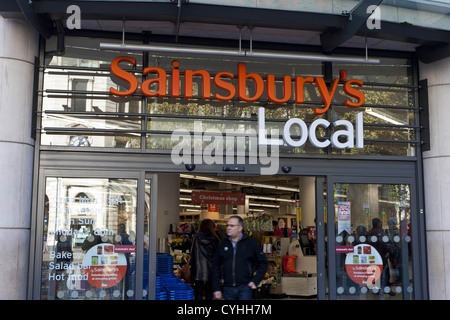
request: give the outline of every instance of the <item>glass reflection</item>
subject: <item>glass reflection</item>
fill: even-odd
[[[113,300],[134,299],[135,291],[135,248],[137,184],[136,180],[123,179],[46,178],[46,196],[42,266],[41,299],[46,300],[62,299],[67,300]]]
[[[336,218],[335,222],[336,230],[336,277],[337,299],[380,299],[384,300],[401,299],[412,299],[413,288],[412,283],[410,212],[409,185],[367,184],[344,184],[336,183],[334,196]]]
[[[332,63],[332,79],[340,78],[340,70],[347,70],[348,79],[361,79],[365,85],[359,90],[365,94],[364,106],[354,109],[344,106],[344,100],[351,99],[342,89],[344,80],[340,81],[335,91],[329,111],[322,115],[313,114],[314,108],[323,108],[323,98],[314,82],[304,82],[302,89],[294,88],[289,101],[279,105],[268,100],[265,86],[260,98],[252,103],[239,100],[236,95],[228,101],[202,98],[204,78],[193,76],[192,98],[171,98],[171,73],[173,60],[178,60],[180,67],[180,91],[184,92],[184,70],[206,70],[212,78],[220,72],[228,72],[234,75],[233,79],[225,79],[236,88],[238,84],[237,75],[237,63],[246,63],[246,74],[255,73],[264,76],[270,74],[275,76],[275,97],[284,97],[283,76],[289,75],[295,87],[295,77],[325,77],[322,63],[305,61],[253,61],[242,59],[210,57],[162,55],[150,55],[148,65],[143,66],[142,53],[127,54],[138,60],[136,66],[123,64],[122,68],[133,74],[142,82],[142,67],[157,66],[167,72],[167,93],[165,97],[147,98],[138,93],[126,98],[113,97],[108,90],[112,87],[122,91],[129,85],[111,75],[109,68],[112,60],[122,54],[114,51],[97,50],[100,39],[67,37],[66,42],[66,54],[62,56],[47,56],[44,72],[44,85],[41,144],[48,146],[82,146],[114,148],[135,148],[159,150],[166,150],[172,148],[171,134],[174,129],[190,130],[194,121],[201,120],[206,128],[216,128],[223,132],[227,128],[248,127],[256,127],[256,117],[259,107],[265,107],[267,130],[281,129],[285,120],[296,117],[308,123],[320,118],[332,121],[343,119],[352,121],[356,112],[364,112],[364,149],[344,150],[333,148],[317,148],[308,143],[299,148],[280,146],[281,154],[345,154],[403,156],[415,156],[416,107],[413,71],[411,60],[404,58],[381,58],[380,65],[362,65],[347,63]],[[246,87],[248,96],[253,96],[255,89],[254,81],[249,80]],[[211,84],[211,94],[225,95],[224,89]],[[303,103],[294,103],[294,97],[298,94],[303,95]],[[319,134],[324,140],[332,133],[323,129]],[[57,45],[53,37],[48,44],[49,48]]]

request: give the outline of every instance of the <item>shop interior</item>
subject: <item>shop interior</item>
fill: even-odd
[[[201,221],[205,219],[212,219],[216,225],[216,231],[220,237],[226,236],[226,220],[233,215],[240,215],[244,220],[244,231],[259,243],[269,262],[267,273],[255,292],[255,299],[300,298],[313,298],[317,296],[317,276],[315,209],[315,177],[269,176],[250,177],[182,174],[158,174],[158,235],[157,253],[172,255],[174,273],[180,275],[181,268],[188,259],[192,236],[197,232]]]

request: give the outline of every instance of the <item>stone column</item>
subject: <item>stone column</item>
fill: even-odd
[[[428,79],[428,84],[430,135],[431,150],[423,153],[426,225],[430,299],[450,299],[450,245],[450,196],[450,114],[449,110],[450,92],[450,57],[430,64],[420,64],[420,79]]]
[[[26,299],[27,287],[28,261],[30,238],[30,227],[33,167],[34,141],[31,137],[32,104],[33,90],[34,58],[38,55],[39,39],[38,33],[23,19],[8,19],[0,16],[0,163],[0,192],[1,196],[0,225],[0,243],[2,244],[0,264],[0,299]]]

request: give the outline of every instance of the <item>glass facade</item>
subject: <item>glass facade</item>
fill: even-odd
[[[168,156],[178,142],[173,136],[175,131],[186,132],[190,136],[201,134],[245,136],[244,145],[249,148],[252,139],[258,137],[258,112],[264,107],[266,132],[276,129],[281,133],[288,119],[299,118],[309,127],[316,120],[334,123],[345,120],[353,126],[356,140],[359,113],[363,120],[361,133],[364,144],[362,148],[317,147],[309,141],[296,148],[283,143],[280,147],[280,159],[299,159],[293,166],[301,167],[303,159],[344,160],[365,160],[382,159],[375,167],[384,173],[382,161],[415,162],[418,142],[418,118],[417,89],[412,62],[405,58],[381,58],[379,65],[281,60],[259,60],[129,52],[125,53],[98,49],[100,39],[66,37],[66,52],[64,56],[47,56],[41,70],[43,74],[42,106],[40,112],[40,150],[43,154],[64,151],[66,157],[84,152],[92,170],[80,177],[54,174],[45,177],[45,205],[42,224],[42,262],[40,266],[40,299],[67,299],[118,300],[148,298],[154,297],[156,281],[150,277],[156,258],[155,243],[151,243],[150,212],[150,180],[144,179],[142,174],[153,174],[155,169],[145,156],[152,154]],[[333,190],[317,191],[315,197],[334,197],[335,255],[331,255],[319,248],[312,260],[333,259],[335,279],[328,279],[327,289],[336,288],[336,299],[413,299],[412,249],[411,221],[411,185],[371,183],[369,178],[367,183],[336,183]],[[140,169],[141,178],[95,178],[96,170],[103,170],[90,153],[103,155],[127,154],[129,169],[118,164],[121,177],[129,172],[135,177]],[[129,84],[110,72],[111,61],[120,56],[136,58],[136,65],[121,63],[121,68],[136,78],[140,85],[136,92],[126,97],[110,95],[110,87],[123,92],[129,89]],[[238,76],[240,63],[245,63],[245,75],[261,76],[263,89],[259,88],[255,80],[246,80],[244,92],[236,93],[240,87]],[[348,107],[359,99],[345,84],[352,79],[363,81],[363,86],[353,85],[353,89],[364,94],[365,102],[356,108]],[[318,126],[315,133],[319,144],[332,136],[337,125],[326,128]],[[335,165],[316,169],[315,177],[333,176]],[[164,87],[164,93],[154,97],[142,94],[143,81],[149,81],[148,90],[154,93]],[[289,133],[293,140],[301,139],[305,133],[296,126],[291,126]],[[150,67],[165,71],[164,83],[155,73],[143,74]],[[189,70],[205,70],[208,74],[193,76],[190,84]],[[370,233],[376,221],[381,223],[380,236]],[[237,91],[225,99],[212,98],[226,95],[231,87]],[[358,177],[375,176],[360,169]],[[203,140],[202,150],[210,146],[210,140]],[[174,82],[179,84],[180,96],[176,96]],[[111,157],[111,168],[121,161]],[[253,102],[240,96],[259,97]],[[135,237],[143,225],[142,239]],[[52,52],[52,38],[45,52]],[[174,70],[180,70],[179,81],[175,77]],[[214,82],[218,74],[222,74],[221,82]],[[73,164],[60,166],[73,170]],[[328,220],[325,207],[325,223],[334,223]],[[329,109],[323,112],[327,100]],[[166,172],[160,166],[156,172]],[[326,291],[323,285],[318,290]]]
[[[209,131],[224,135],[229,132],[235,136],[244,135],[249,139],[256,136],[258,128],[257,116],[260,107],[264,107],[266,132],[276,129],[281,133],[287,120],[294,118],[302,119],[307,125],[318,119],[325,119],[331,123],[340,120],[347,120],[354,124],[356,114],[362,112],[364,125],[363,135],[364,147],[360,149],[316,148],[308,142],[299,147],[280,146],[280,154],[288,156],[343,154],[398,156],[415,156],[418,126],[416,116],[418,109],[411,61],[403,58],[382,58],[379,65],[367,65],[332,63],[330,68],[321,62],[301,61],[266,61],[243,59],[187,56],[127,54],[117,52],[91,49],[98,47],[100,40],[92,39],[85,43],[80,39],[67,38],[66,55],[47,57],[49,62],[44,68],[44,79],[41,144],[45,146],[85,146],[101,148],[128,149],[144,152],[169,152],[176,144],[171,133],[177,130],[184,130],[193,136],[199,122],[203,132]],[[226,84],[238,89],[237,68],[239,63],[245,63],[245,73],[261,75],[264,87],[260,97],[255,101],[246,101],[237,97],[237,92],[227,100],[215,99],[216,95],[224,96],[228,94],[225,84],[215,85],[213,78],[220,73],[231,73],[234,78],[221,78]],[[108,91],[111,87],[120,91],[128,90],[129,85],[112,74],[109,69],[112,60],[122,55],[136,58],[136,67],[126,63],[121,64],[122,68],[135,76],[141,84],[145,79],[154,80],[148,90],[155,92],[165,87],[164,94],[154,97],[144,96],[139,89],[135,94],[125,97],[112,96]],[[363,84],[360,88],[353,86],[365,95],[365,101],[361,107],[351,108],[345,105],[349,101],[355,103],[355,98],[346,94],[344,85],[350,79],[362,80]],[[322,78],[330,91],[324,94],[332,97],[328,111],[317,115],[314,110],[322,110],[324,106],[324,95],[312,79]],[[172,81],[173,61],[179,61],[180,79],[180,97],[174,97]],[[188,90],[193,94],[184,91],[186,70],[206,70],[210,79],[194,76]],[[143,76],[143,70],[148,67],[162,68],[167,75],[165,85],[156,82],[156,72]],[[329,139],[332,131],[319,127],[316,133],[320,142]],[[254,97],[257,89],[254,81],[247,80],[246,97]],[[265,79],[267,75],[273,75],[274,91],[269,98],[266,86],[269,81]],[[292,126],[289,133],[297,141],[303,134],[298,127]],[[305,81],[301,87],[296,84],[298,77]],[[331,87],[339,78],[334,93]],[[286,100],[282,103],[275,103],[273,99]],[[342,71],[347,73],[342,79]]]

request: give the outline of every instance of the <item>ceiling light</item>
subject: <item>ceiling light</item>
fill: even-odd
[[[399,125],[404,125],[406,124],[401,122],[397,120],[396,120],[384,113],[381,113],[371,108],[366,108],[365,111],[368,114],[374,116],[378,118],[386,121],[392,124]]]
[[[193,179],[207,181],[215,182],[219,183],[223,183],[239,185],[251,187],[265,188],[270,189],[281,190],[286,191],[299,192],[299,188],[289,187],[280,186],[248,182],[235,180],[225,179],[221,179],[210,177],[194,175],[188,175],[180,174],[181,179],[182,178]]]
[[[294,203],[297,201],[295,200],[290,199],[275,197],[258,196],[256,195],[246,195],[247,198],[249,198],[263,200],[269,200],[283,202],[287,202]]]
[[[375,64],[379,64],[380,60],[378,59],[371,59],[364,57],[359,58],[352,56],[331,55],[319,54],[320,53],[308,54],[306,53],[300,54],[270,51],[260,51],[234,50],[217,48],[185,46],[146,44],[127,44],[121,43],[100,43],[100,49],[104,49],[124,51],[149,51],[157,53],[193,54],[228,56],[251,58],[274,59],[301,60],[337,62],[346,63]]]

